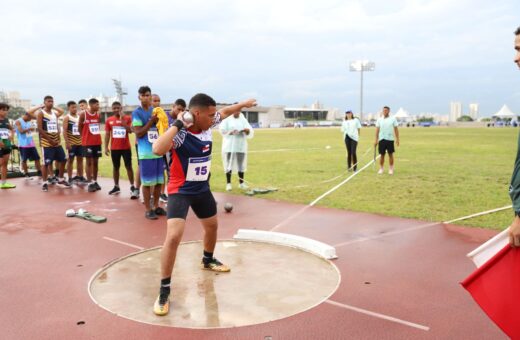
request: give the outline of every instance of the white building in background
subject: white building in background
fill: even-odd
[[[473,120],[477,120],[478,119],[479,109],[479,104],[477,103],[470,103],[469,106],[469,115]]]
[[[4,101],[9,105],[14,108],[15,107],[20,107],[24,109],[25,110],[29,110],[31,107],[31,101],[28,99],[21,99],[21,97],[20,92],[17,91],[3,92],[0,91],[0,101]]]
[[[451,102],[450,105],[450,121],[455,122],[456,122],[458,118],[462,117],[462,103],[460,102]]]

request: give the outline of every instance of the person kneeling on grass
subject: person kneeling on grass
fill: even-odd
[[[218,226],[216,202],[210,190],[209,179],[211,165],[212,135],[211,128],[219,124],[221,120],[242,109],[256,105],[256,101],[251,99],[221,109],[217,113],[215,100],[205,94],[197,94],[189,102],[189,111],[194,118],[193,123],[187,123],[182,120],[186,113],[179,114],[180,118],[153,144],[153,153],[157,155],[163,155],[172,150],[172,162],[168,187],[168,208],[167,232],[163,247],[161,251],[161,278],[159,294],[153,308],[155,314],[160,316],[168,314],[171,277],[176,257],[177,250],[183,235],[188,211],[190,206],[201,222],[204,229],[203,254],[201,265],[202,269],[220,272],[229,272],[230,268],[220,262],[213,256],[216,243]]]
[[[8,189],[15,188],[15,185],[7,182],[7,169],[12,146],[13,142],[13,129],[8,120],[7,116],[10,106],[4,103],[0,103],[0,160],[1,180],[0,189]]]

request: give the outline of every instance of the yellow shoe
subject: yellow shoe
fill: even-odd
[[[211,262],[205,264],[203,260],[201,263],[201,269],[213,271],[218,272],[230,272],[230,268],[227,266],[223,264],[215,258],[213,258]]]
[[[169,300],[167,297],[165,301],[161,301],[160,296],[159,294],[154,304],[154,313],[159,316],[164,316],[168,314],[169,310]]]

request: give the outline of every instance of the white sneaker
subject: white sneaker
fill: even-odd
[[[245,183],[241,183],[240,185],[239,183],[239,188],[243,190],[245,190],[249,189],[248,185]]]
[[[227,183],[226,186],[226,191],[231,191],[232,190],[232,186],[231,183]]]
[[[383,168],[380,168],[380,171],[379,169],[378,174],[383,174],[384,170]]]
[[[393,175],[394,171],[393,167],[392,167],[390,168],[389,169],[389,173],[388,171],[389,175]]]

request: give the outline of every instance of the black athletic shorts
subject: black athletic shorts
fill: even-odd
[[[19,148],[21,158],[23,162],[28,161],[26,160],[35,161],[39,161],[40,159],[40,157],[37,151],[36,147],[22,147],[24,148]]]
[[[168,219],[175,218],[180,218],[185,220],[190,206],[199,219],[203,219],[215,216],[217,213],[217,209],[216,202],[210,190],[206,192],[195,195],[188,195],[176,193],[168,195],[167,214]]]
[[[0,157],[2,157],[6,155],[9,155],[11,152],[11,148],[0,148]]]
[[[73,159],[75,157],[84,157],[84,147],[81,145],[72,145],[70,149],[68,150],[69,158],[69,159]]]
[[[378,150],[379,148],[379,154],[383,155],[387,152],[389,154],[393,154],[395,151],[394,145],[394,141],[391,141],[383,139],[379,141]]]
[[[98,158],[102,157],[101,145],[92,145],[90,146],[84,146],[84,153],[86,158]]]
[[[51,164],[54,161],[61,162],[65,162],[66,158],[65,153],[61,145],[56,147],[43,147],[43,154],[44,164],[47,165]]]
[[[111,150],[111,155],[112,163],[114,168],[119,169],[120,167],[121,161],[121,157],[123,158],[126,169],[132,166],[132,156],[131,149],[126,149],[128,150]]]

